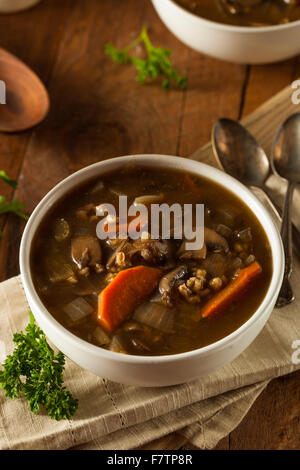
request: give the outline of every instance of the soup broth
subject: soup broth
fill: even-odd
[[[267,26],[292,22],[300,19],[300,4],[299,0],[290,0],[288,3],[283,0],[175,0],[176,3],[193,13],[203,18],[216,22],[239,26]]]
[[[205,346],[227,336],[246,322],[261,303],[269,286],[272,273],[271,250],[264,230],[257,218],[239,198],[223,187],[205,178],[169,169],[156,169],[131,165],[119,170],[96,178],[73,190],[65,196],[47,213],[36,234],[31,254],[31,270],[36,289],[44,305],[57,321],[74,334],[91,343],[116,352],[139,355],[160,355],[180,353]],[[100,218],[96,209],[103,203],[111,203],[118,213],[119,195],[127,195],[129,205],[137,200],[147,205],[151,202],[189,204],[204,204],[205,216],[205,235],[203,249],[192,252],[187,250],[183,239],[157,240],[151,239],[148,232],[141,231],[140,238],[121,240],[116,237],[100,241],[96,236],[96,228]],[[216,297],[228,293],[248,268],[256,265],[260,267],[259,275],[240,290],[240,294],[228,299],[220,310],[206,317],[203,313]]]

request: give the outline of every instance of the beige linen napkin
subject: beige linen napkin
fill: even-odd
[[[53,421],[46,414],[32,415],[23,399],[12,400],[5,398],[4,393],[0,390],[0,449],[133,449],[178,430],[195,445],[201,448],[212,448],[223,437],[236,427],[270,379],[293,371],[299,366],[292,364],[293,341],[300,339],[300,328],[299,301],[283,309],[274,311],[269,321],[262,332],[247,350],[234,361],[209,376],[198,379],[190,383],[177,386],[160,388],[141,388],[114,383],[95,376],[74,364],[71,360],[67,360],[65,373],[66,385],[79,400],[79,408],[72,420]],[[26,326],[29,320],[29,308],[19,276],[0,284],[0,362],[13,350],[12,335]],[[293,281],[295,285],[299,284],[300,266],[298,260]]]

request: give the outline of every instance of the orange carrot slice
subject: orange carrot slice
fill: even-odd
[[[104,329],[110,332],[114,331],[134,310],[138,305],[150,295],[157,285],[162,275],[162,270],[145,266],[138,266],[120,271],[110,284],[99,294],[98,303],[98,309],[97,320]]]
[[[238,299],[246,290],[255,279],[259,276],[262,271],[262,269],[258,262],[255,262],[245,268],[240,270],[237,276],[223,289],[219,292],[205,304],[201,311],[203,318],[207,318],[212,316],[218,313],[228,306],[234,301]]]

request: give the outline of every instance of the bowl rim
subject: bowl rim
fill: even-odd
[[[272,32],[279,31],[292,28],[300,25],[300,19],[298,20],[283,24],[272,25],[268,26],[244,26],[232,25],[221,23],[206,19],[195,14],[191,12],[175,2],[174,0],[159,0],[160,2],[165,1],[165,3],[171,4],[174,9],[177,9],[180,14],[184,14],[191,19],[198,21],[203,24],[210,27],[221,30],[230,32],[249,33],[268,32]],[[156,2],[158,0],[152,0],[152,2]]]
[[[59,334],[76,347],[82,351],[120,363],[151,364],[159,364],[167,362],[174,362],[200,355],[204,356],[215,350],[221,350],[234,342],[249,329],[252,325],[258,321],[269,305],[278,294],[281,285],[284,272],[284,255],[282,242],[279,232],[270,215],[256,196],[245,186],[237,180],[226,173],[210,165],[190,159],[170,155],[148,154],[137,154],[111,158],[87,166],[77,171],[65,178],[51,189],[42,199],[32,213],[26,225],[21,241],[19,259],[22,283],[30,306],[37,320],[40,314],[50,328],[58,330]],[[242,199],[243,193],[251,202],[251,208],[247,202],[243,201],[251,211],[255,213],[252,207],[259,209],[264,222],[260,219],[271,247],[273,266],[272,278],[267,292],[262,302],[257,309],[245,323],[228,335],[221,339],[204,347],[181,353],[156,356],[140,356],[113,352],[92,344],[76,336],[59,323],[46,308],[38,295],[33,282],[30,267],[30,252],[35,233],[46,213],[52,205],[73,189],[71,183],[75,181],[74,187],[94,178],[97,172],[100,176],[107,166],[107,174],[134,159],[140,164],[146,166],[158,166],[168,168],[179,168],[200,175],[204,172],[203,176],[216,182]],[[188,165],[198,167],[198,171],[187,168]]]

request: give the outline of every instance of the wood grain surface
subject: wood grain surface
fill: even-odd
[[[37,7],[22,13],[0,16],[0,46],[15,54],[34,69],[45,84],[49,92],[51,105],[49,114],[44,122],[33,130],[13,135],[0,134],[0,169],[5,169],[11,177],[18,179],[19,185],[15,192],[1,185],[1,191],[8,199],[14,197],[24,201],[29,213],[50,188],[69,174],[91,163],[114,156],[142,153],[156,153],[189,156],[210,140],[212,124],[221,117],[243,118],[284,87],[300,76],[300,58],[268,66],[242,66],[229,64],[206,57],[190,50],[176,39],[159,20],[149,0],[43,0]],[[300,372],[274,380],[261,395],[238,428],[218,444],[217,449],[295,449],[300,447],[299,390],[300,376]],[[136,37],[143,25],[147,25],[154,44],[172,49],[174,66],[189,79],[187,92],[172,90],[167,92],[155,84],[144,86],[137,85],[132,67],[115,65],[104,53],[104,44],[110,42],[121,48]],[[4,232],[0,244],[0,281],[19,273],[18,250],[24,222],[10,215],[0,218],[0,229]],[[192,448],[179,436],[174,434],[147,447],[154,449]]]

